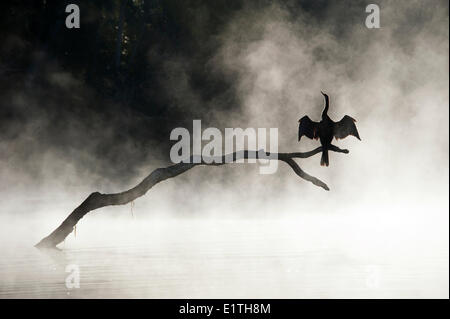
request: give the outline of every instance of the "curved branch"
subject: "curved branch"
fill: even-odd
[[[322,147],[320,147],[308,152],[286,153],[269,153],[262,150],[258,151],[240,151],[225,155],[221,157],[197,157],[191,156],[187,163],[180,163],[164,168],[160,168],[156,169],[136,186],[124,192],[112,194],[103,194],[96,192],[89,195],[51,234],[44,238],[35,246],[41,248],[54,248],[66,238],[73,230],[78,221],[91,211],[103,207],[114,205],[124,205],[146,194],[153,186],[162,181],[177,176],[198,165],[211,165],[215,166],[222,165],[242,159],[260,159],[279,160],[288,164],[298,176],[326,190],[330,190],[325,183],[303,171],[294,160],[294,158],[305,158],[310,157],[322,151]],[[344,151],[337,148],[332,151]]]

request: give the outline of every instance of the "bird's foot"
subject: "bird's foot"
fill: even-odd
[[[349,152],[349,150],[347,149],[342,149],[334,145],[330,145],[329,148],[329,150],[336,152],[338,152],[348,154]]]

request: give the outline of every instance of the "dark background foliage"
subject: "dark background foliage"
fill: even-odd
[[[240,92],[237,84],[238,72],[232,69],[224,70],[215,60],[223,42],[223,33],[236,16],[244,11],[251,20],[252,14],[272,5],[273,1],[257,1],[227,0],[206,1],[197,0],[177,1],[173,0],[55,1],[2,1],[0,5],[0,25],[0,160],[30,174],[42,174],[35,164],[44,161],[46,152],[74,162],[78,170],[91,169],[107,179],[133,175],[138,166],[151,160],[156,165],[167,165],[170,146],[169,133],[175,126],[191,127],[193,119],[201,119],[205,125],[221,125],[213,122],[217,113],[239,116],[241,109]],[[316,61],[330,61],[347,65],[345,76],[352,78],[358,69],[352,67],[353,51],[362,55],[373,37],[363,36],[369,32],[363,25],[366,1],[333,2],[321,0],[304,0],[300,1],[278,1],[277,5],[290,15],[285,19],[295,21],[307,15],[307,24],[318,30],[325,29],[340,46],[349,48],[348,53],[333,57],[319,46],[314,53]],[[398,47],[406,52],[413,52],[414,36],[430,21],[437,9],[449,7],[444,2],[435,1],[430,5],[421,5],[424,9],[407,10],[408,2],[402,2],[402,15],[395,16],[395,23],[384,29],[390,31]],[[65,6],[72,2],[79,4],[81,15],[81,29],[67,29],[65,25]],[[238,29],[234,38],[248,44],[258,33]],[[361,30],[357,42],[352,36],[355,29]]]
[[[38,156],[49,150],[76,159],[80,167],[92,165],[79,155],[87,151],[99,164],[96,170],[107,177],[116,174],[123,175],[124,170],[132,171],[135,164],[141,163],[150,157],[167,161],[170,142],[168,137],[172,128],[179,126],[190,127],[193,118],[198,118],[207,123],[214,111],[239,112],[239,103],[233,72],[223,72],[211,62],[221,44],[220,34],[236,13],[244,7],[246,2],[237,0],[199,1],[150,0],[122,1],[76,1],[81,13],[81,29],[69,29],[65,28],[66,7],[71,1],[7,1],[1,3],[0,92],[1,96],[0,123],[2,132],[1,139],[7,149],[1,155],[5,161],[23,161],[25,170],[31,156],[37,161],[43,160]],[[327,1],[301,1],[284,3],[294,16],[301,9],[320,19],[324,16]],[[186,85],[200,100],[180,105],[174,96],[179,88],[170,79],[185,76]],[[255,10],[270,5],[270,0],[251,3]],[[171,68],[166,65],[172,60],[179,61]]]

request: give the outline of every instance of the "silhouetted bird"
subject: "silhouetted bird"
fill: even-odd
[[[298,142],[302,136],[306,136],[311,139],[320,139],[323,148],[322,152],[321,163],[320,161],[321,166],[329,166],[328,148],[329,150],[334,136],[337,139],[343,139],[349,135],[353,135],[361,141],[355,124],[356,120],[346,114],[339,122],[333,122],[327,114],[329,107],[329,96],[321,91],[325,98],[325,107],[322,113],[322,120],[319,122],[314,122],[307,116],[302,117],[299,121]]]

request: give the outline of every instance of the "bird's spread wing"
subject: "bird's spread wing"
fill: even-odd
[[[342,139],[348,136],[348,135],[352,135],[361,140],[355,124],[356,120],[351,117],[347,115],[345,115],[340,121],[335,123],[334,128],[333,134],[336,139]]]
[[[300,119],[299,123],[298,136],[298,140],[299,142],[302,136],[306,136],[311,139],[316,138],[317,140],[318,136],[318,124],[317,122],[313,122],[308,116],[305,116]]]

